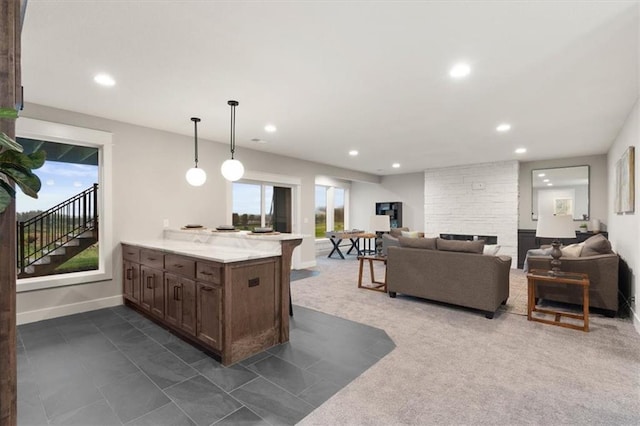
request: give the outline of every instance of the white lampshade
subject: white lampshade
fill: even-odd
[[[232,181],[236,181],[243,177],[244,171],[244,167],[240,161],[233,159],[228,159],[222,164],[221,168],[221,172],[225,179]]]
[[[390,217],[387,215],[375,215],[370,217],[370,230],[376,232],[390,232]]]
[[[572,215],[539,215],[536,232],[536,237],[549,238],[575,238],[576,236],[574,223]]]
[[[206,172],[202,169],[195,167],[191,168],[187,171],[185,176],[188,183],[193,186],[199,186],[203,185],[206,181]]]

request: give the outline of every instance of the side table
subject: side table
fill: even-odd
[[[362,288],[377,291],[383,292],[387,293],[386,278],[386,268],[387,256],[364,255],[362,256],[358,256],[359,264],[358,288]],[[373,265],[373,261],[384,262],[385,270],[385,274],[384,281],[376,281],[375,278]],[[366,259],[369,264],[370,273],[371,281],[371,286],[362,285],[363,268],[363,264]]]
[[[528,303],[527,316],[528,320],[580,330],[587,332],[589,331],[589,288],[590,282],[587,274],[567,272],[561,272],[554,274],[546,270],[538,270],[534,269],[527,274],[528,286]],[[583,286],[583,315],[538,308],[536,305],[536,288],[535,284],[538,280],[547,284],[562,284]],[[583,326],[561,322],[561,317],[583,320]],[[554,320],[539,318],[531,316],[533,312],[539,312],[545,314],[550,314],[555,316]]]

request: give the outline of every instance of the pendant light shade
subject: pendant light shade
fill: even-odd
[[[206,172],[198,167],[198,151],[197,128],[197,123],[201,121],[201,119],[193,116],[190,120],[194,122],[195,156],[195,165],[187,171],[185,176],[188,183],[193,186],[199,186],[203,185],[206,181]]]
[[[242,178],[244,171],[244,167],[240,161],[234,159],[235,145],[235,109],[239,102],[234,100],[229,100],[228,104],[231,108],[231,121],[230,144],[231,159],[226,160],[221,167],[221,172],[225,179],[232,181],[236,181]]]

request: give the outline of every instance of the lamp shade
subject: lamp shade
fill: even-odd
[[[194,167],[187,171],[185,176],[188,183],[193,186],[200,186],[204,184],[206,180],[206,172],[200,168]]]
[[[576,238],[575,227],[573,221],[573,217],[570,215],[539,215],[536,231],[536,237],[549,238]]]
[[[371,231],[378,232],[390,232],[390,217],[387,215],[375,215],[370,217],[370,225]]]
[[[240,161],[233,159],[228,159],[222,164],[221,168],[221,172],[224,178],[230,181],[236,181],[243,177],[244,171],[244,167]]]

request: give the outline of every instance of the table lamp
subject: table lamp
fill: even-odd
[[[552,274],[559,274],[561,262],[559,259],[562,255],[559,238],[576,238],[575,227],[573,221],[573,217],[570,215],[539,215],[536,231],[536,237],[547,238],[553,238],[551,255],[553,259],[551,260]]]
[[[376,233],[376,238],[375,242],[376,246],[376,256],[382,256],[382,233],[390,231],[390,217],[387,215],[375,215],[370,218],[370,229]]]

